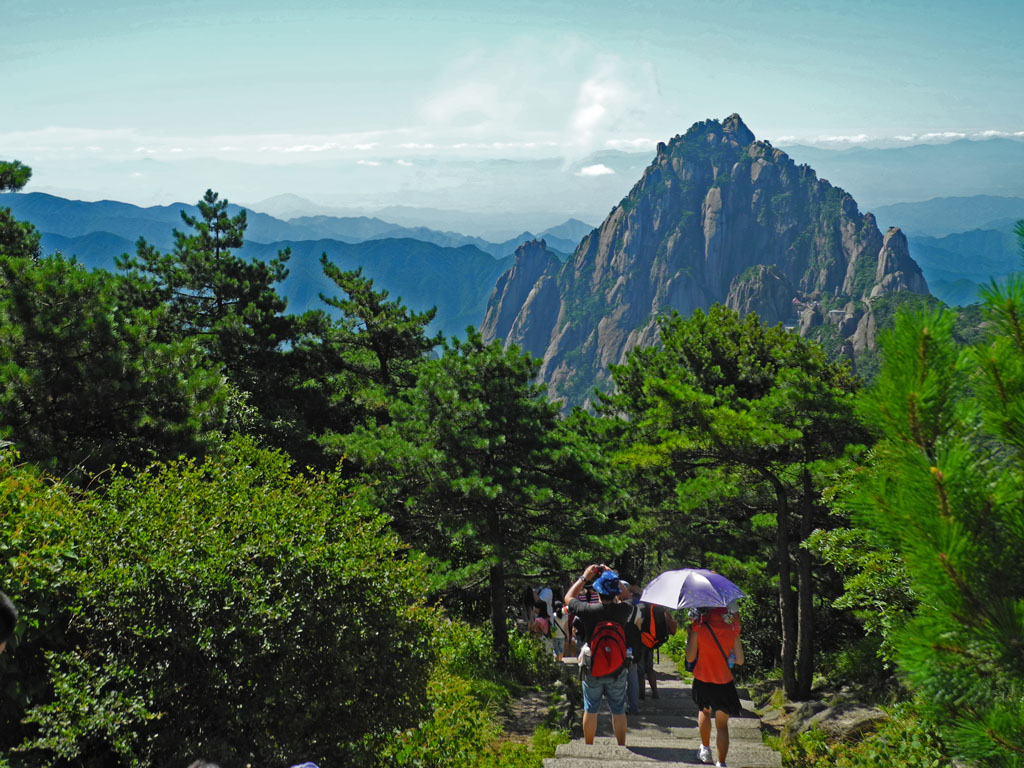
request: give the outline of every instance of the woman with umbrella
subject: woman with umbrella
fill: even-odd
[[[712,716],[716,727],[717,766],[725,767],[729,744],[728,717],[740,714],[741,707],[731,668],[735,664],[742,665],[744,660],[739,619],[730,608],[697,609],[697,617],[688,629],[685,658],[688,664],[693,664],[692,696],[699,710],[698,725],[701,742],[697,757],[704,763],[711,763],[712,757],[710,743]]]
[[[735,607],[737,599],[746,596],[737,586],[720,574],[708,570],[688,568],[664,572],[650,582],[641,597],[643,601],[678,609],[688,609],[693,620],[687,630],[686,661],[694,676],[692,695],[699,710],[698,725],[701,741],[697,758],[704,763],[712,763],[710,744],[712,717],[716,727],[717,765],[724,768],[729,745],[728,719],[732,715],[737,715],[742,711],[731,669],[734,664],[742,664],[744,659],[740,635],[740,624]]]

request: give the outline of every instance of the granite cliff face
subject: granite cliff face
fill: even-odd
[[[608,379],[608,365],[621,363],[632,348],[657,341],[657,316],[674,311],[686,315],[720,301],[742,313],[756,312],[769,323],[782,322],[807,335],[821,327],[853,337],[873,297],[897,291],[928,292],[926,281],[908,252],[906,239],[897,228],[882,236],[872,214],[861,214],[853,198],[751,133],[737,114],[720,121],[710,120],[693,125],[686,134],[658,145],[656,157],[638,182],[601,225],[582,240],[572,257],[562,265],[539,242],[526,243],[517,252],[515,266],[501,277],[491,298],[482,330],[486,339],[518,344],[544,361],[541,373],[552,396],[578,405]]]

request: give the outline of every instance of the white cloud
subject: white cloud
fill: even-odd
[[[621,113],[628,100],[629,91],[619,72],[617,63],[610,60],[603,63],[599,69],[580,84],[575,109],[569,121],[569,132],[574,141],[585,147],[593,146],[596,135]]]
[[[604,146],[614,149],[624,150],[653,149],[656,145],[656,141],[646,138],[636,138],[632,139],[607,139]]]
[[[303,144],[284,148],[283,151],[287,153],[312,152],[320,152],[338,149],[339,145],[333,141],[320,144]]]
[[[820,136],[815,140],[819,143],[850,144],[862,144],[871,141],[872,137],[866,134],[862,133],[861,134],[851,135]]]
[[[413,165],[413,163],[405,160],[403,159],[398,159],[396,162],[398,165],[408,167]]]
[[[965,138],[967,137],[967,133],[946,131],[944,132],[934,132],[922,134],[919,139],[923,141],[948,140],[953,140]]]
[[[594,177],[615,174],[615,171],[603,164],[593,164],[595,165],[585,166],[579,170],[576,175],[586,177]]]
[[[382,164],[378,161],[361,159],[356,161],[356,164],[360,165],[377,167]]]

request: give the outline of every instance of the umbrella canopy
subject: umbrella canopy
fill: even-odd
[[[659,575],[649,582],[641,596],[641,601],[665,606],[674,609],[710,607],[727,607],[730,602],[746,596],[744,592],[729,580],[720,574],[708,570],[687,568],[667,571]]]

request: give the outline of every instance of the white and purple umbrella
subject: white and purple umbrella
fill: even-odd
[[[640,598],[642,602],[662,605],[672,609],[680,609],[710,607],[727,607],[729,603],[746,596],[739,588],[724,576],[709,570],[685,568],[667,571],[659,575],[648,583]]]

